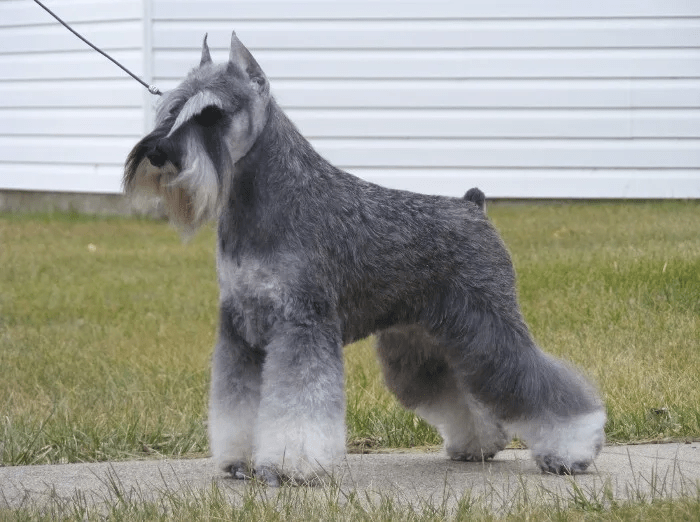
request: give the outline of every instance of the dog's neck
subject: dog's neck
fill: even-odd
[[[282,175],[289,180],[291,176],[296,184],[301,181],[298,176],[306,177],[315,175],[313,171],[320,167],[331,167],[329,163],[317,153],[272,97],[266,109],[266,122],[264,127],[254,144],[246,155],[237,165],[241,171],[253,169],[257,175],[268,176]]]
[[[266,124],[248,153],[236,163],[228,199],[219,220],[219,237],[236,249],[245,245],[276,243],[283,240],[288,233],[294,234],[295,225],[292,218],[295,214],[292,210],[304,199],[301,194],[326,181],[340,172],[317,153],[275,101],[271,98],[267,110]]]
[[[275,201],[281,203],[279,198],[284,199],[286,195],[313,184],[317,184],[340,171],[323,158],[303,136],[272,97],[266,109],[267,116],[265,125],[248,153],[236,163],[233,176],[231,199],[243,204],[250,203],[250,198],[255,198],[258,204]],[[255,190],[254,194],[248,191]]]

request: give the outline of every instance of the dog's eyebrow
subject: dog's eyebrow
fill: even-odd
[[[202,112],[203,109],[210,106],[215,106],[223,110],[224,104],[220,97],[208,90],[198,92],[187,100],[178,115],[167,137],[171,137],[174,132],[188,120]]]

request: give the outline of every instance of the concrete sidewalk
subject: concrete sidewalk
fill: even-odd
[[[498,510],[527,494],[528,501],[558,501],[566,503],[581,495],[600,500],[607,489],[617,498],[624,499],[674,497],[697,494],[700,487],[700,441],[689,444],[606,446],[596,461],[594,469],[574,477],[543,475],[536,467],[526,450],[507,450],[498,454],[496,460],[486,463],[451,462],[442,453],[410,452],[395,452],[379,454],[349,455],[336,474],[342,491],[358,491],[363,499],[388,494],[401,503],[455,504],[466,492]],[[0,506],[16,507],[35,503],[42,504],[52,499],[72,499],[78,494],[88,502],[112,502],[120,495],[132,500],[155,499],[164,494],[204,491],[215,483],[234,501],[241,498],[244,490],[250,483],[231,479],[215,470],[211,459],[159,460],[80,464],[0,467]]]

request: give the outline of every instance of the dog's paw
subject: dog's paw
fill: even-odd
[[[273,467],[266,466],[262,466],[255,470],[255,479],[271,487],[279,487],[281,482],[282,477],[280,475]]]
[[[280,487],[281,485],[294,486],[318,486],[324,484],[324,476],[316,474],[314,475],[305,475],[281,471],[273,466],[261,466],[255,469],[254,478],[270,487]]]
[[[247,463],[241,461],[225,466],[224,471],[230,473],[233,478],[240,480],[248,480],[253,478],[253,471]]]
[[[557,474],[574,474],[586,471],[603,447],[605,439],[604,426],[606,418],[604,411],[600,410],[566,419],[548,419],[512,425],[511,431],[525,440],[531,450],[532,457],[543,472]]]
[[[448,456],[451,460],[470,462],[482,462],[493,459],[496,454],[505,448],[509,439],[500,425],[496,423],[485,422],[481,418],[479,422],[471,426],[471,432],[472,438],[467,441],[456,439],[445,438],[445,449]]]
[[[534,457],[535,461],[542,471],[543,473],[547,473],[561,475],[570,475],[585,472],[592,462],[592,459],[572,462],[568,462],[564,459],[560,457],[552,455],[536,455]]]
[[[455,461],[474,462],[481,462],[493,459],[497,451],[489,452],[470,453],[466,452],[450,452],[448,449],[448,455],[450,459]]]

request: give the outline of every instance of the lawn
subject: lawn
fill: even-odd
[[[215,340],[217,291],[214,261],[214,232],[208,227],[186,244],[165,222],[122,218],[92,218],[69,214],[0,216],[0,465],[71,462],[167,456],[201,456],[206,454],[206,398],[208,386],[208,360]],[[700,440],[700,206],[697,202],[522,204],[492,204],[487,210],[512,253],[517,272],[521,307],[535,337],[544,349],[579,365],[601,388],[608,411],[607,437],[612,442]],[[414,415],[401,409],[383,386],[370,339],[346,347],[348,445],[351,451],[440,444],[438,434]]]

